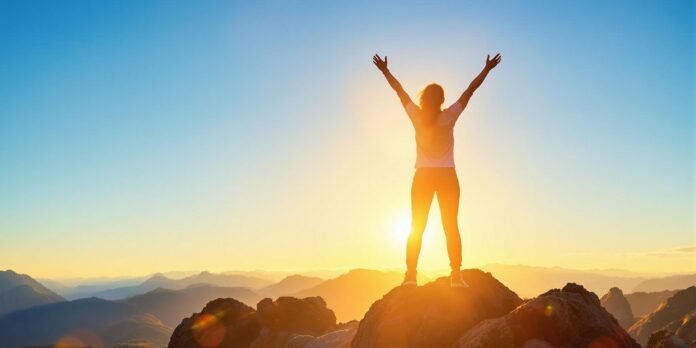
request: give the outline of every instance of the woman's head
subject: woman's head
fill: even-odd
[[[441,106],[444,102],[444,91],[442,87],[437,84],[433,83],[428,85],[420,92],[420,96],[419,100],[420,108],[424,110],[433,110],[435,109],[439,111]]]

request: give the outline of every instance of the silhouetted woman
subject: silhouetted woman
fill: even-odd
[[[454,125],[475,91],[482,83],[488,74],[502,59],[498,53],[492,59],[488,56],[483,70],[470,84],[457,101],[448,108],[440,110],[445,98],[443,88],[437,84],[431,84],[425,87],[421,93],[418,106],[414,104],[401,85],[388,69],[386,55],[383,60],[378,54],[373,57],[373,62],[385,76],[390,85],[396,92],[415,129],[417,150],[416,169],[411,188],[412,221],[410,234],[408,239],[406,260],[407,270],[402,285],[417,285],[417,264],[421,247],[422,235],[425,229],[428,215],[433,197],[436,193],[441,213],[442,222],[447,242],[447,248],[451,269],[451,287],[469,287],[461,277],[460,270],[462,260],[461,241],[458,226],[458,212],[460,189],[453,158],[453,149],[454,145],[453,130]]]

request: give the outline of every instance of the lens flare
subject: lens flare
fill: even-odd
[[[548,317],[550,317],[553,313],[554,309],[552,305],[550,304],[549,304],[545,307],[544,311],[544,315]]]
[[[619,346],[612,338],[603,336],[596,339],[591,342],[588,348],[618,348]]]
[[[81,329],[77,329],[67,333],[57,340],[53,347],[56,348],[89,347],[101,347],[105,346],[104,342],[93,332],[88,330]]]
[[[209,314],[202,314],[196,318],[192,328],[193,330],[194,338],[201,347],[210,348],[219,346],[224,338],[226,331],[224,325],[220,322],[216,316]]]

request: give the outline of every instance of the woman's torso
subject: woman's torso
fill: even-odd
[[[435,116],[427,114],[413,103],[406,105],[406,111],[412,121],[415,131],[417,155],[415,168],[432,167],[455,167],[453,154],[454,142],[453,127],[462,111],[461,105],[457,102],[448,108],[439,112]]]

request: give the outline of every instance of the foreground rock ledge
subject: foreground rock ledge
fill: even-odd
[[[641,348],[600,304],[599,298],[579,285],[571,283],[560,289],[551,290],[525,303],[503,317],[483,322],[467,332],[458,342],[456,347],[465,348],[504,348],[523,347],[527,348],[584,347]]]
[[[508,313],[523,302],[520,298],[491,275],[478,270],[466,270],[461,274],[470,287],[465,289],[451,289],[448,278],[442,278],[420,287],[398,287],[392,290],[381,299],[373,304],[360,323],[352,344],[352,348],[375,348],[428,347],[432,348],[449,347],[464,333],[482,320],[498,317]]]

